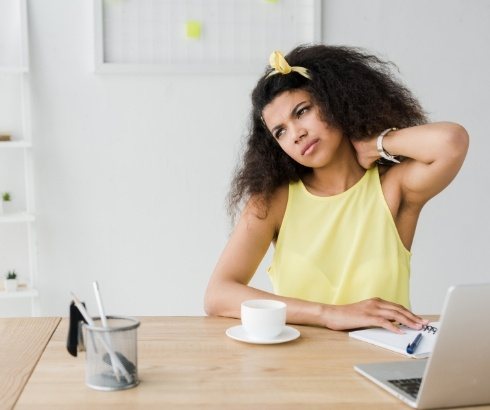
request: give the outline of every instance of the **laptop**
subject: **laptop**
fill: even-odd
[[[423,409],[490,404],[490,283],[486,284],[459,285],[449,288],[446,296],[437,337],[430,358],[422,360],[412,359],[407,361],[361,364],[354,366],[355,370],[384,389],[397,397],[413,408]]]

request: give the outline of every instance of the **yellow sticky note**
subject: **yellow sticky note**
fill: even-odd
[[[279,0],[265,0],[266,2],[271,3],[278,3]]]
[[[202,29],[202,25],[200,21],[192,20],[190,20],[185,23],[185,27],[186,37],[192,39],[198,39],[201,37]]]

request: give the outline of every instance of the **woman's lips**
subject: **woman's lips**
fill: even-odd
[[[315,139],[307,144],[303,149],[301,152],[301,155],[307,155],[311,153],[314,149],[319,140],[320,139]]]

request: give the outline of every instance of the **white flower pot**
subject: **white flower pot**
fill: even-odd
[[[12,205],[11,206],[12,202],[10,201],[3,201],[0,197],[0,215],[2,214],[6,214],[11,213]]]
[[[7,292],[13,292],[17,291],[18,284],[18,280],[16,279],[5,279],[4,282],[4,287]]]

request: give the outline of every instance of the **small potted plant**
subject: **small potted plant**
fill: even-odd
[[[18,283],[17,274],[14,269],[13,271],[8,271],[5,278],[4,283],[5,290],[8,292],[15,292],[17,289]]]
[[[4,210],[4,206],[3,203],[6,202],[10,202],[11,200],[11,194],[8,192],[3,192],[0,199],[0,214],[3,214]]]

